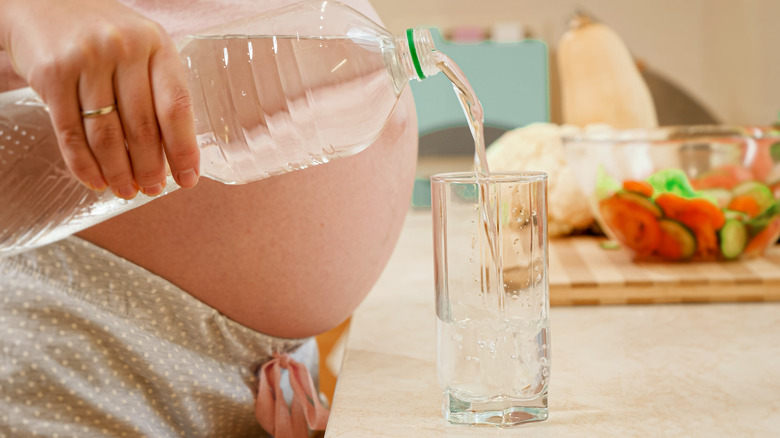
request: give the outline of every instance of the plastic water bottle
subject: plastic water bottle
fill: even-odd
[[[228,184],[241,184],[328,162],[339,157],[352,155],[368,147],[380,135],[408,81],[437,74],[431,33],[423,29],[411,29],[397,37],[358,12],[338,2],[317,0],[303,2],[258,16],[220,26],[186,37],[179,45],[179,52],[188,72],[188,84],[195,110],[196,134],[201,153],[201,175]],[[94,192],[84,187],[71,175],[60,154],[47,109],[30,88],[0,94],[0,258],[58,240],[154,199],[140,194],[130,201],[117,198],[109,191]],[[179,188],[170,176],[164,194]]]

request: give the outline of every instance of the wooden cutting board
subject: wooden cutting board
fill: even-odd
[[[599,245],[605,240],[592,237],[571,237],[549,240],[549,280],[551,305],[647,304],[658,303],[742,302],[753,301],[780,301],[780,245],[770,248],[764,257],[744,261],[712,263],[634,263],[623,249],[604,249]]]

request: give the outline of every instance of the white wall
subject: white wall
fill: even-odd
[[[446,29],[461,25],[473,25],[489,27],[496,22],[517,21],[527,27],[534,37],[545,41],[553,52],[561,35],[565,32],[567,20],[578,7],[583,9],[618,32],[638,59],[690,93],[722,122],[764,124],[776,119],[780,110],[780,0],[482,0],[474,1],[452,0],[372,0],[388,29],[396,33],[413,26],[433,26]]]

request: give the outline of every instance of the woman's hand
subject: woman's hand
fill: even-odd
[[[117,196],[127,199],[134,197],[139,189],[147,195],[158,195],[164,188],[166,176],[166,157],[172,175],[181,187],[191,187],[197,182],[199,169],[199,151],[195,140],[193,112],[184,70],[173,42],[161,26],[114,0],[0,0],[0,46],[9,53],[17,71],[48,105],[63,157],[73,174],[88,187],[99,191],[109,187]]]

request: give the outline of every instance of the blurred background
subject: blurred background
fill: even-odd
[[[778,122],[780,107],[780,25],[780,0],[371,0],[387,29],[399,36],[409,27],[432,27],[437,49],[454,59],[467,76],[485,108],[485,133],[491,170],[542,170],[549,173],[549,232],[551,237],[590,231],[593,220],[589,206],[568,166],[560,138],[562,123],[567,122],[562,109],[561,72],[567,72],[569,80],[578,79],[578,91],[598,102],[597,106],[646,107],[657,116],[649,125],[735,124],[740,125],[768,125]],[[412,207],[430,207],[429,175],[440,172],[473,169],[474,143],[450,83],[442,74],[419,82],[412,81],[420,128],[420,150]],[[576,12],[583,12],[614,31],[618,38],[577,38],[593,51],[606,49],[606,58],[590,57],[590,73],[580,68],[558,69],[558,48]],[[331,396],[339,367],[347,323],[319,338],[323,353],[321,384],[323,392]],[[625,96],[609,95],[614,90],[592,78],[597,73],[615,78],[634,74],[644,82],[618,86]],[[626,127],[648,127],[647,117],[635,116]],[[622,40],[630,53],[614,50],[614,39]],[[645,85],[651,97],[650,103],[638,97]],[[626,58],[632,69],[622,66],[614,71]],[[587,109],[580,109],[579,115],[588,118]]]
[[[636,1],[614,0],[488,0],[474,1],[452,0],[373,0],[374,5],[388,29],[397,34],[408,27],[427,26],[439,28],[446,37],[461,28],[472,27],[482,28],[487,39],[493,26],[509,24],[521,26],[526,35],[544,42],[548,46],[550,65],[550,122],[560,122],[561,118],[555,67],[555,51],[560,38],[566,30],[568,19],[578,10],[583,10],[616,31],[642,66],[644,76],[653,75],[648,81],[659,115],[659,123],[676,122],[675,115],[665,111],[666,101],[679,101],[678,90],[700,105],[702,110],[721,123],[766,124],[776,120],[780,109],[780,52],[776,49],[780,38],[780,0],[644,0]]]

